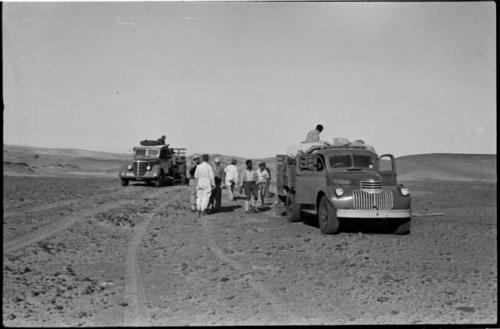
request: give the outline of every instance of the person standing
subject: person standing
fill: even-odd
[[[318,124],[315,129],[312,130],[308,132],[306,138],[305,142],[307,143],[320,142],[320,134],[323,130],[323,126],[320,124]]]
[[[267,170],[264,162],[259,163],[259,168],[257,171],[257,177],[258,175],[257,184],[259,194],[261,201],[261,205],[263,206],[265,202],[266,192],[266,186],[268,185],[269,179],[269,174]]]
[[[234,188],[238,183],[239,179],[238,170],[236,166],[238,160],[234,159],[231,162],[231,164],[227,166],[224,170],[225,174],[225,183],[228,188],[228,194],[229,200],[233,201],[234,199]]]
[[[269,168],[267,167],[265,163],[264,164],[264,169],[267,171],[268,175],[268,179],[267,183],[265,187],[265,197],[268,197],[269,195],[270,186],[271,178],[271,172]]]
[[[222,190],[221,187],[224,176],[224,169],[220,162],[220,158],[214,158],[214,176],[215,186],[211,193],[209,203],[209,209],[215,211],[219,211],[221,207]]]
[[[212,189],[215,187],[214,177],[214,173],[212,168],[208,162],[209,158],[208,154],[202,154],[202,163],[197,166],[195,172],[194,176],[197,182],[196,187],[197,194],[196,203],[196,208],[199,215],[205,215],[209,200]]]
[[[189,174],[190,175],[189,184],[192,190],[190,196],[190,203],[191,209],[194,213],[196,210],[196,203],[197,195],[195,173],[196,169],[199,164],[200,158],[198,154],[193,154],[193,157],[190,165]]]
[[[245,205],[245,212],[248,212],[250,210],[249,207],[250,206],[252,211],[255,211],[255,205],[258,198],[258,194],[257,185],[258,176],[257,171],[253,169],[251,160],[248,160],[244,163],[246,164],[246,168],[243,173],[242,183],[241,188],[243,188],[245,192],[246,196]]]

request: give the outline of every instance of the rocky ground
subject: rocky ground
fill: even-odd
[[[497,322],[497,222],[496,183],[481,182],[407,181],[412,193],[414,214],[411,234],[402,236],[387,234],[383,223],[344,223],[339,235],[321,235],[313,217],[301,223],[290,223],[283,217],[276,216],[270,201],[256,214],[243,213],[242,200],[224,201],[223,212],[200,218],[189,211],[189,186],[155,188],[138,183],[122,188],[117,179],[92,178],[4,177],[4,209],[3,324],[9,326],[213,325],[290,324],[489,324]]]

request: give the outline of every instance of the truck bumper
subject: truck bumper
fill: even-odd
[[[147,174],[142,176],[140,175],[136,175],[132,173],[128,172],[129,173],[122,173],[118,176],[122,179],[135,180],[154,180],[159,178],[159,176],[155,174]]]
[[[391,210],[369,210],[337,209],[337,217],[342,218],[411,218],[411,209]]]

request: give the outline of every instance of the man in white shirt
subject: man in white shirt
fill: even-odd
[[[199,215],[205,215],[206,211],[209,201],[211,192],[215,185],[214,177],[214,173],[212,168],[208,162],[209,158],[208,154],[202,154],[202,163],[197,166],[195,172],[194,176],[197,181],[196,189],[197,193],[196,207]]]
[[[231,164],[227,166],[224,170],[225,174],[225,183],[228,188],[229,194],[228,196],[231,201],[235,200],[234,199],[234,188],[238,183],[239,178],[238,175],[238,170],[236,166],[237,161],[238,160],[234,159],[231,162]]]
[[[320,124],[318,124],[315,129],[312,130],[308,132],[306,138],[305,142],[308,143],[316,142],[320,142],[320,134],[323,130],[323,126]]]
[[[245,212],[250,212],[249,205],[254,213],[256,211],[255,207],[258,197],[258,190],[257,186],[258,176],[257,171],[253,169],[252,162],[251,160],[246,160],[246,168],[242,174],[242,184],[240,190],[244,189],[246,195],[245,206]]]
[[[264,162],[259,163],[259,168],[257,171],[258,178],[257,180],[257,184],[259,193],[261,200],[261,205],[263,206],[265,201],[267,185],[268,185],[270,178],[269,173]]]

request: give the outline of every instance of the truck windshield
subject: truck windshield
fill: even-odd
[[[135,156],[142,157],[147,157],[145,156],[152,157],[157,157],[160,151],[152,149],[136,148],[135,151]]]
[[[374,168],[370,156],[361,155],[353,154],[349,154],[347,155],[334,155],[329,158],[330,166],[333,168],[353,168],[351,167],[360,168]]]

